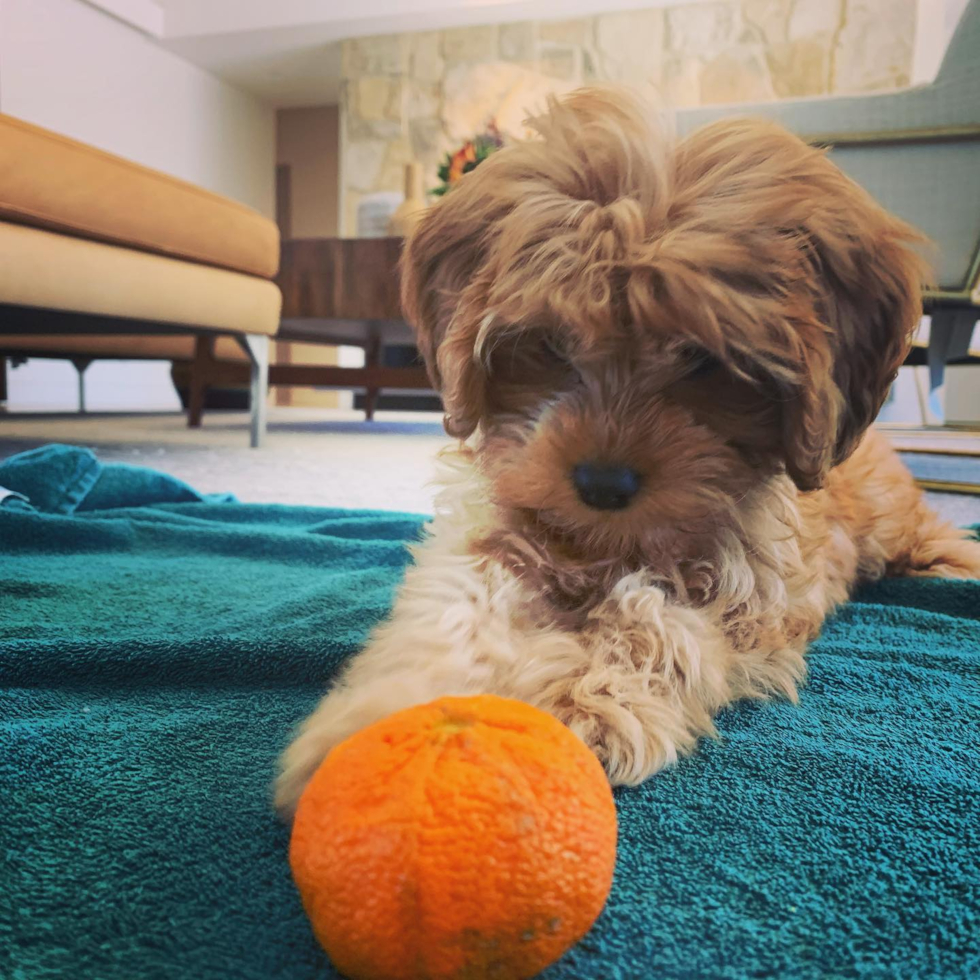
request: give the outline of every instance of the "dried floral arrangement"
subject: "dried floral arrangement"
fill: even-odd
[[[447,192],[467,173],[474,169],[489,156],[504,145],[503,138],[494,121],[491,121],[484,132],[465,142],[459,149],[452,153],[448,153],[438,171],[440,184],[431,191],[435,196],[442,196]]]

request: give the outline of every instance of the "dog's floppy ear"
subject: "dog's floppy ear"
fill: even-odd
[[[847,459],[876,417],[908,353],[922,314],[922,292],[933,276],[926,260],[910,246],[925,244],[923,236],[879,206],[869,194],[843,174],[827,157],[821,157],[827,176],[819,186],[820,200],[805,230],[815,253],[813,265],[818,285],[817,312],[829,330],[833,361],[831,374],[841,400],[831,466]]]
[[[493,235],[493,198],[460,186],[428,210],[406,244],[401,263],[401,299],[404,314],[416,331],[419,347],[432,382],[442,396],[446,412],[445,427],[450,434],[464,439],[476,429],[484,410],[483,378],[474,355],[476,337],[486,312],[486,291],[480,277],[486,235]],[[467,177],[467,183],[478,181],[485,175],[476,172]],[[482,165],[480,170],[491,169],[492,159]]]
[[[695,222],[745,244],[752,257],[753,281],[778,284],[770,295],[757,297],[758,322],[741,326],[744,353],[759,349],[782,369],[773,374],[783,415],[783,455],[788,473],[802,490],[820,487],[831,467],[846,459],[875,417],[904,358],[921,315],[921,286],[928,277],[926,264],[911,246],[922,240],[914,230],[882,209],[865,191],[843,174],[825,155],[777,125],[763,120],[726,120],[700,129],[685,140],[678,152],[679,175]]]

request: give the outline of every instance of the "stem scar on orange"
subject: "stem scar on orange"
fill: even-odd
[[[365,729],[333,749],[314,776],[299,802],[289,850],[292,872],[316,936],[342,974],[356,980],[520,980],[541,972],[587,932],[603,907],[612,882],[616,845],[616,813],[608,782],[598,760],[572,732],[553,717],[524,703],[492,696],[445,698],[397,713]]]

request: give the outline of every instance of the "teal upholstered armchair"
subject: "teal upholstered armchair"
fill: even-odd
[[[792,100],[736,107],[698,109],[679,113],[678,126],[682,133],[727,114],[764,116],[778,121],[811,142],[827,145],[836,163],[877,198],[881,204],[926,233],[938,246],[936,265],[938,288],[927,293],[926,306],[932,320],[927,356],[932,392],[942,383],[946,362],[965,356],[980,310],[980,0],[970,0],[962,15],[934,82],[890,93],[863,96]]]

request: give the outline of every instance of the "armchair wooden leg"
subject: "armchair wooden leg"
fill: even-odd
[[[943,417],[938,398],[938,390],[944,382],[946,365],[949,361],[966,355],[978,316],[976,308],[957,309],[937,309],[932,312],[929,343],[927,353],[927,361],[929,369],[929,407],[936,416]]]
[[[85,377],[85,372],[92,362],[92,358],[75,357],[70,360],[77,371],[78,377],[78,410],[79,414],[85,414],[87,410],[86,400]]]
[[[383,347],[380,337],[373,337],[365,353],[365,366],[369,368],[376,368],[381,366]],[[378,399],[380,388],[374,387],[368,387],[365,393],[365,416],[367,421],[373,421]]]
[[[191,365],[188,396],[187,426],[191,428],[196,428],[201,426],[210,371],[214,358],[214,336],[201,335],[196,338],[194,359]]]

